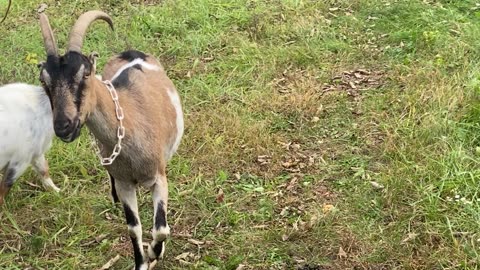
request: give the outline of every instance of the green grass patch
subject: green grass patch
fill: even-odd
[[[186,133],[178,153],[169,165],[169,221],[172,231],[161,269],[479,269],[480,190],[478,186],[480,146],[479,105],[480,6],[474,1],[378,1],[368,0],[346,1],[211,1],[132,1],[116,0],[91,3],[84,1],[47,1],[50,20],[62,52],[70,29],[77,15],[89,9],[102,9],[113,17],[116,30],[112,32],[104,22],[90,26],[83,52],[99,51],[99,72],[110,55],[133,47],[160,58],[181,94],[186,120]],[[36,177],[30,170],[17,181],[0,212],[0,269],[97,269],[119,253],[122,259],[111,269],[129,269],[133,267],[133,256],[122,211],[111,203],[107,176],[90,145],[90,139],[85,129],[80,139],[68,145],[56,140],[48,156],[53,181],[63,190],[60,194],[52,194],[37,186]],[[36,12],[37,3],[32,1],[13,1],[12,11],[1,29],[0,83],[19,81],[38,84],[37,63],[45,58]],[[138,193],[145,241],[149,240],[152,215],[150,194],[143,189]],[[7,1],[0,1],[1,12]]]

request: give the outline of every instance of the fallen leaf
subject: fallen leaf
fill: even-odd
[[[36,53],[28,53],[25,59],[27,63],[35,65],[39,64],[38,63],[38,57]]]
[[[257,161],[262,165],[269,164],[271,160],[271,157],[267,155],[261,155],[257,157]]]
[[[295,166],[296,164],[297,166],[297,162],[293,161],[294,162],[288,161],[284,162],[283,161],[282,166],[285,168],[290,168]]]
[[[300,169],[298,168],[289,168],[285,170],[288,172],[293,173],[300,173]]]
[[[402,240],[401,243],[404,244],[410,241],[415,239],[418,235],[419,234],[411,232],[407,234],[407,237]]]
[[[322,208],[323,213],[326,214],[332,211],[335,207],[333,205],[329,204],[324,204]]]
[[[344,251],[342,247],[339,247],[339,249],[337,255],[337,256],[341,258],[345,258],[347,257],[347,253]]]
[[[109,235],[107,234],[100,234],[99,236],[95,237],[95,241],[98,243],[99,243],[103,240]]]
[[[372,73],[364,69],[357,69],[356,71],[360,73],[361,74],[365,75],[369,75]]]
[[[222,189],[219,189],[219,190],[216,197],[216,202],[219,203],[225,202],[224,201],[224,193]]]
[[[294,258],[295,263],[300,264],[302,264],[306,262],[306,260],[301,258]]]
[[[355,78],[360,79],[362,78],[361,74],[357,72],[354,72],[353,74]]]
[[[293,150],[299,150],[300,148],[300,144],[295,143],[294,142],[291,146]]]
[[[42,3],[37,10],[38,13],[43,13],[48,7],[48,5],[44,3]]]
[[[290,148],[291,142],[287,143],[286,143],[279,141],[278,144],[280,144],[282,147],[283,148],[287,150],[291,149]],[[479,152],[480,154],[480,151]]]
[[[309,156],[308,159],[308,165],[310,166],[314,164],[315,162],[315,158],[313,156]]]
[[[239,264],[235,270],[243,270],[245,267],[245,265],[241,264]]]
[[[192,244],[197,245],[197,246],[204,245],[205,243],[204,241],[200,241],[195,239],[188,239],[187,241]]]
[[[192,265],[192,263],[181,259],[179,260],[180,264],[187,265]],[[148,270],[152,270],[154,269],[150,269]]]
[[[384,186],[374,181],[370,181],[370,183],[372,186],[373,187],[376,189],[384,189]]]
[[[184,260],[189,257],[193,256],[194,255],[190,252],[186,252],[182,253],[174,258],[177,260]]]
[[[298,181],[298,178],[297,177],[293,177],[290,181],[286,189],[288,190],[292,190],[296,185]]]

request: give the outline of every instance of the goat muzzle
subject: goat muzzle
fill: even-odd
[[[81,126],[80,121],[77,117],[73,120],[65,117],[63,118],[57,118],[54,123],[54,130],[57,137],[59,137],[62,141],[67,142],[71,142],[75,140],[80,134]]]

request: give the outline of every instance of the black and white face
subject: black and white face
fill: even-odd
[[[55,135],[65,142],[72,142],[80,135],[80,131],[90,108],[87,103],[89,79],[91,74],[94,73],[94,65],[89,58],[84,55],[77,52],[68,51],[64,56],[56,56],[52,55],[48,56],[47,61],[40,66],[40,81],[49,98],[52,107]]]

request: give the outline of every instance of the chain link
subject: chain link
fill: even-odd
[[[121,146],[122,141],[125,136],[125,128],[123,125],[123,121],[124,117],[123,110],[119,103],[118,98],[117,92],[112,84],[109,80],[102,81],[106,86],[108,90],[115,105],[115,109],[116,117],[119,122],[119,125],[117,129],[117,142],[114,148],[112,153],[109,157],[105,158],[102,157],[100,151],[97,141],[95,137],[93,143],[97,145],[97,155],[99,156],[100,162],[103,166],[111,165],[116,158],[120,153],[122,149],[122,144]]]

